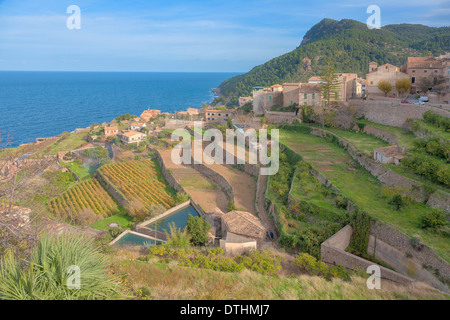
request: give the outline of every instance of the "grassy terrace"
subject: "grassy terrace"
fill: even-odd
[[[37,152],[42,154],[47,155],[55,154],[62,151],[70,151],[81,147],[88,143],[84,138],[87,134],[87,132],[81,132],[79,133],[75,133],[64,135],[60,137],[53,143],[49,146],[41,150],[37,151]]]
[[[372,122],[365,120],[358,120],[357,123],[360,124],[368,125],[385,130],[395,135],[397,138],[399,145],[407,150],[409,150],[413,148],[414,144],[413,144],[416,137],[413,133],[397,127],[388,126]]]
[[[396,136],[400,146],[405,148],[406,152],[415,155],[419,155],[431,157],[431,156],[421,153],[417,153],[414,149],[414,141],[417,137],[411,132],[400,128],[387,126],[365,120],[357,120],[358,123],[372,126],[391,132]],[[372,140],[368,140],[368,146],[372,146],[373,148],[369,156],[373,156],[373,149],[389,145],[389,144],[375,137],[361,133],[359,133],[352,131],[333,129],[326,128],[326,130],[330,131],[352,143],[358,150],[367,153],[367,148],[364,148],[364,142],[367,136],[373,138]],[[440,183],[435,182],[425,178],[417,174],[412,170],[408,168],[391,164],[384,164],[382,165],[401,175],[424,184],[433,188],[450,193],[450,188]],[[436,161],[442,164],[445,164],[445,160],[439,159],[433,157],[432,161]],[[375,140],[379,140],[378,145],[376,144]],[[357,140],[361,138],[361,142]]]
[[[422,126],[430,131],[435,133],[447,139],[450,139],[450,132],[445,131],[444,129],[433,125],[423,120],[414,120],[417,122]]]
[[[60,164],[69,169],[73,171],[78,177],[81,180],[88,179],[86,178],[92,177],[96,170],[96,168],[95,167],[84,164],[81,161],[77,160],[69,163],[65,163],[61,162]]]
[[[373,156],[373,150],[381,147],[388,146],[388,143],[376,137],[363,133],[358,132],[351,130],[342,130],[331,128],[326,128],[326,130],[331,132],[345,139],[351,143],[360,151],[370,156]]]
[[[417,203],[413,203],[397,212],[388,202],[388,199],[381,194],[382,188],[382,184],[368,172],[353,161],[345,151],[333,143],[322,138],[311,135],[307,133],[290,131],[282,129],[280,131],[280,140],[297,153],[329,179],[341,190],[343,195],[351,199],[359,206],[373,216],[393,225],[409,235],[421,238],[423,242],[432,248],[447,261],[450,261],[450,241],[446,238],[438,234],[420,228],[419,223],[421,215],[432,210],[428,206]]]
[[[104,219],[98,221],[91,225],[89,226],[97,230],[108,231],[108,228],[109,230],[108,224],[113,223],[118,223],[122,229],[128,229],[130,228],[130,224],[133,220],[132,217],[125,213],[126,212],[121,212],[121,213],[114,215]],[[120,209],[118,210],[122,210],[124,209]]]

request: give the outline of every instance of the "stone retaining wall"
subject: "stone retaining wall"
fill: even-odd
[[[376,265],[375,263],[359,257],[345,251],[349,244],[353,230],[351,226],[348,225],[342,229],[321,244],[321,260],[330,265],[341,265],[352,270],[361,270],[366,271],[367,268],[372,265]],[[414,282],[414,280],[401,274],[381,266],[379,266],[381,271],[381,279],[393,281],[405,285]]]
[[[392,133],[388,131],[378,128],[369,125],[365,125],[363,131],[364,133],[377,137],[388,143],[393,144],[398,144],[398,140],[395,134]]]
[[[100,183],[107,191],[122,207],[126,207],[128,205],[129,201],[125,196],[110,183],[107,179],[102,177],[99,173],[96,173],[95,176]]]
[[[410,237],[397,229],[383,222],[378,221],[371,227],[371,234],[378,240],[380,240],[405,253],[407,252],[412,255],[413,258],[423,264],[439,271],[439,274],[450,279],[450,265],[443,259],[427,246],[424,244],[421,250],[417,250],[412,246]]]
[[[295,112],[282,112],[270,111],[264,110],[264,116],[269,123],[280,124],[285,123],[292,124],[297,118],[295,114]]]
[[[444,117],[450,117],[450,112],[439,108],[427,105],[402,104],[397,102],[379,101],[369,101],[353,100],[349,102],[350,106],[354,107],[358,117],[364,116],[369,121],[391,126],[402,127],[408,119],[412,118],[417,119],[423,119],[423,113],[429,110]]]
[[[222,190],[225,194],[227,196],[228,200],[232,200],[234,204],[234,192],[232,187],[230,183],[223,176],[212,169],[203,164],[194,163],[192,159],[192,164],[189,166],[191,166],[196,170],[204,175],[209,179],[217,184]]]
[[[163,160],[162,157],[157,149],[147,148],[150,151],[154,153],[155,157],[161,168],[161,171],[163,176],[166,180],[169,185],[174,188],[177,192],[187,193],[184,189],[178,182],[170,173],[167,169]]]

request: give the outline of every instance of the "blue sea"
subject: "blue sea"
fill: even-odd
[[[76,128],[86,127],[93,123],[109,122],[120,114],[128,113],[139,115],[147,108],[159,109],[163,112],[171,112],[185,110],[189,107],[199,108],[202,104],[211,102],[214,98],[211,88],[216,88],[223,81],[237,74],[235,73],[175,73],[147,72],[143,73],[133,72],[20,72],[0,71],[0,131],[3,137],[9,132],[14,146],[33,141],[37,138],[54,136],[66,131],[72,131]]]

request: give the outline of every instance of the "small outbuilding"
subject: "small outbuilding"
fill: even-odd
[[[375,149],[374,150],[374,159],[378,162],[384,163],[388,164],[393,163],[396,165],[400,165],[400,160],[404,158],[404,153],[402,148],[401,148],[397,145],[390,145],[392,146],[383,147]]]
[[[221,232],[223,238],[227,238],[228,233],[239,236],[254,240],[259,243],[265,240],[267,233],[266,229],[258,218],[252,214],[248,212],[244,211],[233,210],[221,216]]]

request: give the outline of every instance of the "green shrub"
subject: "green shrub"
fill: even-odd
[[[306,253],[300,253],[292,264],[299,267],[304,270],[313,275],[325,277],[326,279],[330,280],[333,278],[340,278],[347,281],[351,279],[350,274],[344,267],[339,265],[333,266],[329,266],[323,262],[318,260],[314,257]]]
[[[357,209],[350,215],[350,224],[353,229],[353,231],[347,251],[348,251],[358,256],[367,257],[367,251],[369,242],[370,230],[373,222],[370,216],[366,213]]]
[[[277,271],[281,269],[281,258],[275,255],[269,251],[265,250],[264,251],[252,250],[251,252],[237,258],[237,262],[241,264],[246,268],[253,271],[263,274],[268,275],[273,275]]]
[[[230,199],[228,203],[228,212],[235,210],[236,210],[235,204],[234,203],[232,199]]]
[[[404,199],[400,194],[396,194],[389,201],[388,200],[389,204],[393,205],[396,210],[398,211],[403,207],[406,205],[406,201]]]
[[[176,204],[180,204],[188,201],[190,198],[188,194],[182,192],[178,192],[180,193],[177,193],[175,197],[176,203]]]
[[[108,299],[122,297],[122,288],[107,272],[108,262],[105,256],[100,252],[100,248],[95,245],[93,241],[78,235],[66,235],[57,237],[44,235],[39,240],[29,261],[18,261],[11,251],[0,259],[0,299],[11,300],[53,300]],[[80,267],[81,277],[80,289],[70,289],[68,285],[72,272],[68,272],[70,266]]]
[[[434,209],[428,213],[424,214],[421,218],[421,228],[437,229],[446,225],[447,223],[447,219],[444,212]]]
[[[190,213],[187,220],[186,230],[191,237],[191,243],[195,246],[204,246],[208,241],[208,237],[207,235],[210,229],[210,226],[208,222],[204,220],[200,217],[193,217]]]
[[[348,200],[342,196],[338,195],[335,199],[335,204],[337,208],[346,209],[348,204]]]
[[[166,232],[167,241],[166,239],[166,245],[170,247],[175,247],[186,248],[190,246],[190,242],[191,238],[186,229],[182,231],[181,230],[181,229],[176,227],[174,222],[173,221],[170,225],[169,223],[170,234]]]

